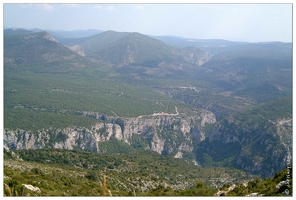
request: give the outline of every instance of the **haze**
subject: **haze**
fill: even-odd
[[[287,42],[292,42],[292,4],[13,4],[5,3],[3,7],[4,19],[4,28],[23,28],[30,29],[37,28],[49,30],[83,30],[87,29],[112,30],[122,32],[139,32],[143,34],[158,36],[167,35],[198,39],[223,39],[235,41],[258,42],[276,41]]]

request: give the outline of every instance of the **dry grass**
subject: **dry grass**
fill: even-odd
[[[7,184],[4,183],[4,196],[7,196],[5,194],[5,190],[7,194],[8,192],[8,196],[13,196],[12,193],[11,189],[10,188]]]
[[[106,192],[107,186],[106,177],[104,174],[103,188],[103,196],[106,196]]]

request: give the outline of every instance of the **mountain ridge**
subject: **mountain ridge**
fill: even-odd
[[[85,56],[97,60],[110,63],[117,66],[124,66],[128,65],[148,67],[157,67],[160,63],[167,62],[179,62],[188,63],[188,57],[191,57],[192,62],[189,64],[200,64],[199,60],[200,56],[204,56],[205,53],[201,50],[197,53],[196,49],[190,48],[185,48],[181,50],[189,55],[179,52],[179,48],[173,48],[158,40],[152,38],[148,36],[135,32],[130,33],[124,32],[120,32],[108,31],[97,35],[93,36],[88,40],[80,44],[79,45],[79,49],[85,51]],[[198,56],[195,59],[192,55]],[[187,56],[187,60],[183,59]]]
[[[87,65],[91,65],[91,62],[90,62],[81,56],[75,53],[68,48],[61,44],[53,37],[52,37],[48,32],[44,31],[42,32],[27,34],[20,34],[14,35],[12,34],[4,36],[4,61],[6,64],[6,69],[11,68],[20,70],[26,68],[31,69],[35,71],[57,72],[70,71],[74,70],[78,68],[83,68]],[[21,66],[27,66],[25,67],[19,67]]]

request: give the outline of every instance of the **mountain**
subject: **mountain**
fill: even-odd
[[[96,47],[96,49],[91,52],[87,48],[85,52],[90,52],[89,57],[100,60],[106,61],[118,66],[122,66],[131,64],[132,65],[140,65],[142,64],[149,67],[154,67],[153,66],[157,67],[158,63],[164,60],[170,59],[169,55],[170,49],[164,44],[147,36],[137,33],[127,33],[126,36],[124,33],[119,35],[117,33],[109,34],[107,32],[108,38],[105,39],[109,42],[107,44],[103,44],[101,48]],[[110,35],[115,41],[110,40]],[[124,37],[119,37],[124,34]],[[114,37],[113,35],[118,35],[118,36]]]
[[[100,33],[104,31],[93,29],[89,29],[87,30],[73,30],[69,31],[59,30],[47,30],[53,37],[58,38],[83,38],[92,36]]]
[[[232,91],[237,95],[251,98],[260,103],[266,101],[285,95],[291,95],[292,83],[292,56],[291,52],[292,48],[291,43],[266,43],[260,44],[249,44],[231,47],[227,50],[212,57],[209,62],[205,63],[204,68],[207,68],[209,71],[205,73],[201,74],[201,79],[211,80],[211,82],[224,90]],[[258,91],[262,91],[259,94]]]
[[[79,44],[89,39],[89,37],[93,36],[103,32],[103,31],[92,29],[88,29],[90,30],[74,30],[70,31],[54,30],[48,30],[49,33],[60,43],[64,45],[70,46],[74,45]]]
[[[28,30],[20,28],[6,28],[8,29],[4,29],[4,35],[19,34],[30,34],[35,32]]]
[[[115,42],[122,37],[123,37],[129,33],[121,32],[123,33],[119,33],[112,31],[107,31],[90,37],[87,40],[78,46],[84,52],[87,57],[95,58],[95,55],[100,54],[105,48],[109,48],[110,45]]]
[[[171,46],[180,47],[186,47],[190,46],[198,48],[208,52],[212,55],[216,54],[217,53],[222,52],[227,48],[243,44],[249,44],[246,42],[235,42],[226,40],[218,39],[192,39],[179,37],[171,36],[150,36],[161,41]]]
[[[157,88],[161,92],[165,93],[175,99],[178,99],[188,104],[209,110],[214,113],[218,121],[226,117],[239,111],[243,111],[249,109],[255,105],[273,100],[282,97],[288,97],[292,96],[292,43],[286,43],[272,42],[270,43],[261,43],[247,44],[225,48],[225,51],[214,55],[210,55],[208,61],[199,68],[195,68],[192,73],[197,81],[190,81],[190,85],[194,90],[181,90],[175,87],[168,85],[163,85]]]
[[[4,56],[5,70],[11,69],[20,70],[28,70],[30,69],[36,72],[48,71],[49,72],[61,72],[70,71],[79,68],[83,68],[92,63],[81,56],[73,52],[69,49],[61,44],[47,32],[30,33],[29,34],[8,34],[4,35]]]
[[[190,74],[187,69],[191,69],[204,63],[208,57],[206,53],[199,49],[192,47],[188,48],[174,48],[167,45],[158,40],[152,38],[139,33],[131,33],[108,31],[91,37],[87,40],[71,47],[70,48],[79,52],[86,57],[97,61],[101,63],[108,64],[117,68],[124,67],[123,69],[116,69],[121,73],[134,73],[143,75],[164,76],[172,74],[175,75],[181,74],[184,76]]]
[[[100,33],[104,31],[94,29],[82,30],[73,30],[67,31],[63,30],[59,30],[43,29],[35,28],[28,31],[37,32],[47,32],[63,44],[62,40],[63,41],[68,41],[72,39],[75,40],[75,39],[79,39],[89,37]]]

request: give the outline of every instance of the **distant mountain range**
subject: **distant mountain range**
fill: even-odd
[[[45,32],[29,32],[22,30],[16,30],[17,34],[12,34],[10,30],[8,30],[4,37],[4,61],[7,67],[6,69],[12,68],[20,70],[22,69],[28,70],[32,70],[42,72],[64,72],[70,70],[70,71],[77,68],[82,68],[93,65],[90,61],[83,57],[75,53],[68,48],[61,44],[53,37],[49,33]],[[20,66],[24,66],[26,68],[20,68]]]
[[[108,31],[94,36],[79,44],[79,50],[84,52],[85,56],[104,63],[110,64],[117,67],[125,67],[135,71],[144,70],[144,74],[152,74],[157,75],[161,73],[166,73],[164,68],[168,68],[169,71],[175,70],[178,71],[182,68],[183,71],[194,66],[198,66],[207,59],[207,55],[203,50],[192,47],[190,48],[174,48],[158,40],[139,33],[120,33],[112,31]]]
[[[22,29],[6,29],[5,31],[6,55],[7,61],[10,49],[7,47],[15,40],[20,40],[26,38],[35,38],[36,42],[38,37],[46,38],[41,34],[45,34],[50,37],[52,47],[47,46],[52,53],[49,53],[53,60],[60,60],[59,56],[70,53],[71,52],[60,45],[63,43],[76,53],[84,57],[96,62],[109,65],[117,68],[119,67],[123,67],[129,72],[155,76],[164,76],[168,75],[175,76],[183,76],[190,75],[190,71],[195,67],[200,65],[206,62],[208,58],[208,54],[202,50],[194,47],[178,48],[170,46],[158,40],[139,33],[121,33],[112,31],[108,31],[88,37],[71,39],[71,38],[62,39],[57,37],[57,39],[52,37],[48,32],[41,32],[35,33],[31,31],[27,31]],[[33,48],[36,44],[32,43],[30,47],[24,46],[24,49],[39,49],[37,48]],[[34,53],[34,56],[38,57],[38,53],[43,54],[39,56],[44,56],[42,50]],[[63,52],[55,56],[53,52]],[[24,56],[26,51],[19,49]],[[22,34],[30,34],[30,36],[25,36]],[[53,33],[60,36],[59,33]],[[32,41],[28,41],[27,44]],[[27,60],[27,58],[22,59]]]
[[[109,67],[113,72],[104,71],[111,74],[115,73],[131,77],[174,78],[186,78],[210,83],[212,92],[219,90],[227,91],[244,98],[248,98],[257,103],[262,103],[278,97],[290,96],[292,91],[292,44],[279,42],[255,43],[234,42],[223,40],[199,40],[168,36],[152,37],[138,33],[108,31],[102,32],[96,30],[58,31],[50,33],[36,29],[32,30],[18,29],[4,29],[4,55],[5,69],[31,70],[42,72],[72,72],[84,67],[92,69],[101,70],[102,66]],[[195,106],[209,109],[220,118],[222,108],[224,114],[233,112],[227,106],[209,105],[194,96],[171,90],[169,95]],[[213,98],[207,93],[211,90],[205,90],[201,88],[197,96],[204,92],[202,100],[206,97]],[[52,36],[52,34],[60,36],[58,38]],[[164,92],[168,91],[167,87]]]

